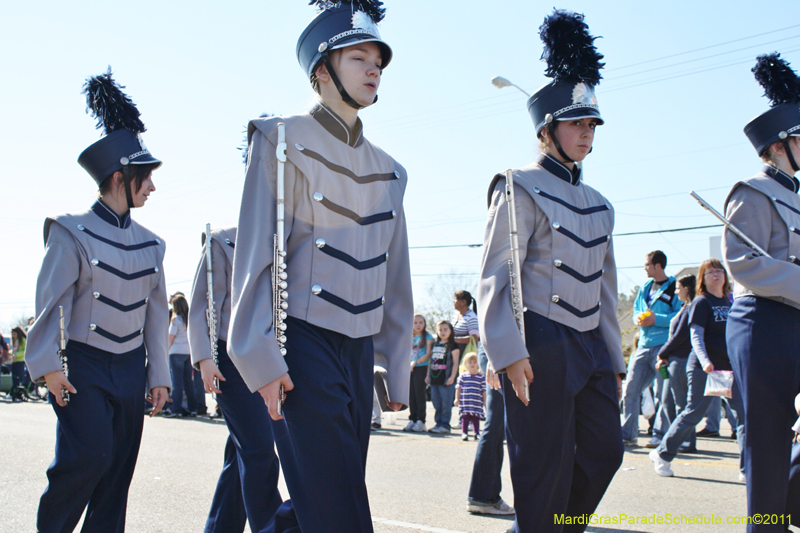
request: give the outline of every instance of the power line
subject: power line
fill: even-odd
[[[657,230],[633,232],[616,234],[611,235],[614,237],[618,237],[641,235],[680,232],[712,228],[722,227],[722,224],[714,224],[712,225],[697,226],[681,228],[675,228],[663,230]],[[468,243],[470,244],[440,245],[416,246],[410,246],[409,249],[426,249],[449,248],[456,248],[460,247],[473,248],[480,248],[484,245],[482,243],[476,244]]]
[[[674,54],[644,61],[628,65],[621,67],[617,67],[612,69],[608,69],[608,72],[630,68],[675,57],[701,51],[751,39],[800,27],[800,24],[791,26],[754,35],[716,44]]]
[[[470,273],[458,273],[449,272],[445,273],[416,274],[412,274],[412,277],[434,277],[441,276],[456,277],[454,276],[463,277],[470,277],[479,276],[478,272]],[[670,263],[670,267],[683,266],[695,266],[699,265],[699,262],[689,262],[687,263]],[[635,266],[616,267],[617,270],[642,269],[642,265]]]
[[[614,81],[619,79],[638,75],[672,67],[684,65],[690,63],[722,56],[764,46],[769,45],[788,40],[797,39],[800,35],[793,35],[795,36],[788,37],[733,50],[726,51],[710,55],[661,66],[609,78],[609,80]]]

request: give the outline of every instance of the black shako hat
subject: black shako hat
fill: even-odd
[[[82,91],[86,95],[87,109],[97,121],[97,129],[103,128],[105,136],[88,147],[79,155],[78,162],[90,175],[99,187],[103,181],[117,171],[123,171],[127,182],[129,165],[153,164],[162,165],[161,161],[152,156],[142,140],[141,135],[146,129],[140,118],[140,114],[136,106],[127,95],[122,92],[123,86],[118,85],[112,77],[112,72],[110,66],[106,73],[88,78]]]
[[[544,48],[541,59],[547,62],[546,76],[553,78],[552,82],[540,88],[527,101],[528,110],[533,120],[538,137],[544,127],[554,121],[575,120],[589,117],[596,118],[599,125],[604,123],[599,111],[594,89],[602,77],[599,71],[605,65],[599,61],[604,58],[596,49],[593,43],[596,38],[590,35],[583,15],[564,10],[554,10],[553,14],[547,16],[539,29]]]
[[[760,156],[773,143],[779,141],[788,141],[789,136],[800,136],[800,79],[785,60],[781,59],[779,53],[758,56],[756,65],[752,70],[756,79],[765,90],[765,94],[770,100],[772,108],[753,119],[744,127],[744,132]]]
[[[382,58],[382,69],[386,68],[392,57],[392,50],[380,37],[377,25],[384,18],[385,10],[382,6],[382,2],[374,0],[311,0],[309,5],[316,4],[319,9],[318,13],[301,34],[297,43],[296,52],[298,60],[306,75],[311,78],[318,64],[322,60],[325,53],[363,42],[375,42],[380,49]]]

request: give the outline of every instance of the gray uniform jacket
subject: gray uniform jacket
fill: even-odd
[[[217,327],[217,340],[226,341],[231,311],[231,277],[236,235],[236,227],[216,229],[211,231],[211,242],[204,242],[203,251],[194,280],[191,297],[188,332],[192,364],[199,369],[199,361],[212,358],[208,325],[206,314],[208,308],[207,293],[207,273],[206,248],[211,245],[213,284],[213,297]]]
[[[373,336],[375,364],[387,369],[389,398],[407,405],[413,309],[405,215],[402,202],[407,180],[405,168],[365,138],[353,147],[336,138],[311,115],[307,115],[253,120],[248,127],[249,155],[235,247],[232,287],[232,310],[227,349],[249,388],[254,391],[288,372],[274,334],[271,280],[276,213],[275,201],[277,122],[285,122],[288,151],[285,175],[288,315],[353,338]],[[291,336],[291,326],[285,334]]]
[[[618,374],[626,372],[621,347],[621,334],[616,316],[617,296],[616,270],[611,236],[614,224],[614,212],[609,202],[595,190],[579,180],[569,169],[548,156],[542,156],[536,163],[513,172],[520,254],[523,304],[528,310],[582,332],[599,328],[610,354],[613,371]],[[490,200],[477,298],[481,338],[486,352],[494,368],[501,371],[511,364],[529,356],[517,327],[512,308],[509,281],[510,240],[509,235],[508,206],[505,196],[505,174],[496,176],[489,190]]]
[[[723,235],[722,250],[726,266],[737,283],[735,297],[751,294],[779,301],[796,308],[800,308],[800,218],[800,199],[797,194],[797,180],[771,167],[766,167],[760,173],[735,185],[725,203],[726,218],[772,257],[762,257],[746,245],[734,234],[726,229]]]
[[[60,344],[59,306],[63,306],[66,325],[66,339],[83,343],[104,351],[120,354],[134,350],[144,343],[148,359],[147,372],[148,390],[161,386],[171,388],[167,354],[169,315],[162,261],[165,253],[165,243],[154,233],[132,220],[127,227],[114,227],[91,210],[75,214],[66,214],[46,219],[44,227],[45,255],[37,282],[36,297],[36,320],[29,333],[26,360],[32,380],[42,380],[45,374],[62,369],[57,353]]]

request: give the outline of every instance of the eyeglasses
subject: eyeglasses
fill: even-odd
[[[704,276],[711,275],[722,275],[726,272],[723,270],[716,269],[714,270],[707,270],[704,274]]]

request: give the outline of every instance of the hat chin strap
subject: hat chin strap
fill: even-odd
[[[568,163],[574,163],[575,161],[566,154],[556,136],[555,131],[555,122],[548,124],[547,127],[550,135],[549,136],[561,157]]]
[[[328,51],[327,50],[321,53],[321,58],[334,84],[345,103],[355,109],[358,110],[368,107],[357,103],[347,92],[341,82],[332,65]],[[378,98],[377,93],[372,103],[373,104],[377,102]]]
[[[129,210],[134,208],[131,191],[131,186],[130,165],[123,165],[122,171],[127,205]]]
[[[794,172],[800,171],[800,167],[798,165],[794,157],[790,146],[788,137],[781,141],[783,145],[790,164]]]

